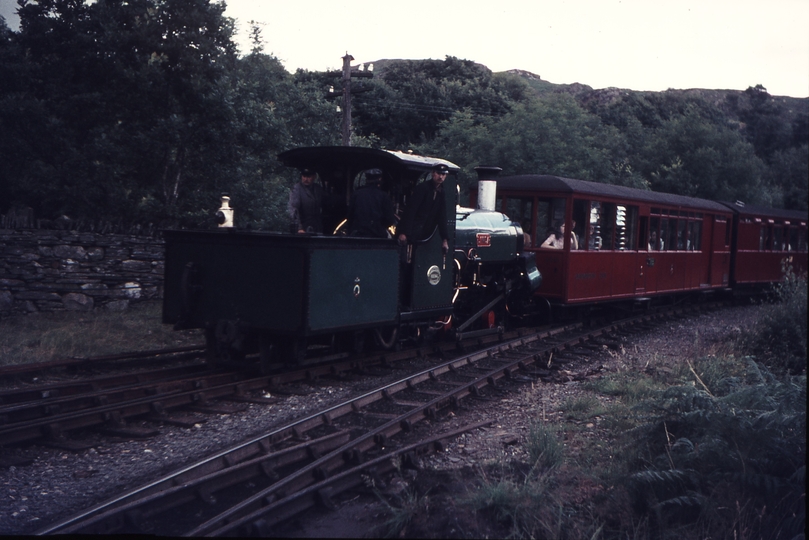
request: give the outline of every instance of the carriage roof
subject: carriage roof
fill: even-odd
[[[573,179],[550,175],[519,175],[497,178],[497,185],[498,193],[511,191],[528,192],[550,192],[568,194],[590,195],[599,197],[672,206],[692,208],[698,210],[727,213],[730,209],[719,203],[702,199],[666,193],[662,193],[616,185]]]

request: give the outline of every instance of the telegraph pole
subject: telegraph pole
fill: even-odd
[[[342,79],[343,99],[342,112],[343,116],[342,123],[342,146],[350,146],[351,122],[351,73],[350,62],[354,60],[354,57],[347,53],[343,58]]]
[[[330,75],[341,76],[341,90],[337,91],[330,90],[326,97],[330,99],[342,96],[341,112],[342,110],[342,146],[350,146],[350,139],[352,128],[352,107],[351,100],[352,94],[358,94],[370,90],[370,88],[364,88],[360,82],[352,93],[351,82],[352,77],[372,78],[373,74],[370,70],[362,71],[363,66],[359,66],[357,70],[352,70],[350,63],[355,59],[347,52],[343,58],[342,72],[330,72]]]

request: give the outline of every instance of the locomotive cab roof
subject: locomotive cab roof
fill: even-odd
[[[436,165],[443,165],[451,172],[457,172],[460,168],[447,160],[397,151],[357,147],[332,146],[330,147],[305,147],[292,149],[278,155],[278,159],[286,166],[300,168],[308,167],[314,169],[322,176],[338,172],[342,175],[347,173],[352,177],[367,169],[381,169],[385,174],[400,178],[405,177],[417,177],[432,170]]]

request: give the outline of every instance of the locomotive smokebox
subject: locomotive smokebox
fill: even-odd
[[[497,167],[478,166],[474,168],[478,175],[478,209],[486,211],[495,211],[496,201],[496,183],[495,179],[503,169]]]

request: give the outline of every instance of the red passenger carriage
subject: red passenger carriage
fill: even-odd
[[[700,199],[547,175],[522,175],[497,179],[498,209],[522,225],[526,235],[526,250],[536,252],[536,262],[544,280],[535,294],[551,305],[585,305],[610,301],[648,302],[656,297],[694,291],[715,291],[729,287],[731,267],[732,210],[723,204]],[[541,247],[546,238],[563,222],[565,226],[564,242],[562,248]]]
[[[735,291],[756,288],[763,284],[778,282],[782,277],[785,269],[790,266],[797,275],[807,271],[807,212],[767,208],[745,205],[741,203],[723,203],[734,212],[733,223],[735,232],[732,248],[732,260],[731,283]]]

